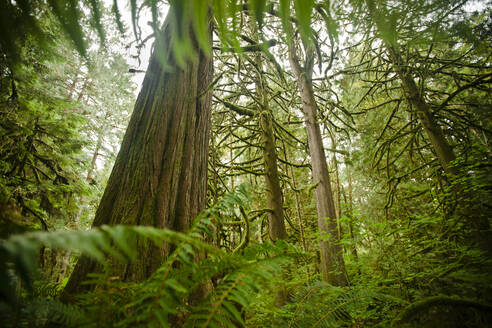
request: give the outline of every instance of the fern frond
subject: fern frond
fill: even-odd
[[[44,327],[49,320],[50,326],[56,325],[62,327],[92,327],[96,326],[94,320],[78,306],[71,304],[65,304],[53,299],[36,298],[25,302],[21,302],[16,305],[16,311],[3,311],[0,308],[0,326],[5,327]]]
[[[157,245],[167,242],[173,244],[182,245],[180,249],[189,249],[190,247],[213,254],[221,253],[219,249],[199,239],[183,233],[165,229],[158,229],[146,226],[102,226],[88,231],[71,231],[35,232],[11,236],[8,240],[0,240],[0,252],[2,256],[0,263],[0,277],[8,277],[9,264],[10,262],[26,283],[26,287],[30,288],[32,284],[31,274],[35,271],[40,248],[44,246],[52,249],[77,251],[102,262],[108,257],[113,257],[122,261],[131,261],[137,257],[135,243],[138,237],[148,238]],[[15,295],[15,291],[9,290],[15,287],[11,284],[5,284],[1,292],[5,298],[13,299],[7,295]],[[197,230],[203,231],[205,224],[197,224]],[[177,253],[183,260],[187,257],[184,252]]]
[[[318,281],[303,288],[290,296],[290,302],[284,308],[289,319],[287,327],[343,327],[350,324],[361,313],[366,312],[369,305],[376,300],[392,303],[398,303],[405,302],[392,296],[379,293],[370,289],[356,288],[344,287],[346,288],[335,287],[327,283]]]
[[[243,311],[249,307],[252,300],[259,290],[266,285],[272,280],[275,273],[280,271],[280,264],[283,263],[283,258],[277,257],[261,260],[249,261],[240,256],[234,255],[230,255],[229,262],[237,267],[232,269],[233,271],[225,275],[219,282],[214,290],[205,301],[192,308],[188,317],[187,323],[187,327],[234,327],[245,326],[243,315]]]

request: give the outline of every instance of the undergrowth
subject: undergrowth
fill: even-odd
[[[438,279],[454,279],[466,283],[465,279],[481,279],[464,270],[482,255],[466,248],[454,248],[454,255],[459,259],[440,269],[429,267],[417,274],[395,262],[392,272],[398,274],[398,266],[408,271],[395,276],[369,279],[376,276],[377,268],[372,268],[371,260],[378,254],[362,254],[359,259],[366,271],[353,277],[351,286],[335,287],[317,280],[318,272],[306,273],[306,269],[311,267],[312,256],[286,241],[259,244],[253,243],[232,252],[213,245],[217,227],[239,207],[248,208],[248,194],[243,187],[235,192],[227,195],[219,203],[200,214],[189,231],[184,233],[144,226],[104,226],[87,231],[36,232],[13,236],[1,242],[0,279],[4,282],[1,286],[0,325],[4,327],[290,327],[420,327],[425,322],[435,322],[445,314],[450,318],[464,317],[471,327],[485,327],[490,320],[491,306],[468,297],[445,295],[419,295],[401,292],[402,283],[409,289],[416,276],[420,282],[432,284]],[[64,284],[43,282],[36,264],[41,246],[56,250],[71,250],[91,257],[108,266],[108,258],[130,262],[138,256],[133,246],[137,238],[146,238],[158,245],[166,242],[174,245],[174,250],[158,270],[146,280],[141,282],[121,281],[107,270],[90,276],[86,283],[96,287],[78,297],[74,304],[64,304],[58,299]],[[286,291],[286,296],[281,305],[276,304],[280,287]],[[349,258],[348,267],[357,265]],[[433,249],[441,249],[438,241]],[[404,252],[394,247],[393,251]],[[447,292],[444,288],[436,292]]]

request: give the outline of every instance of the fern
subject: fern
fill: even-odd
[[[242,311],[248,308],[254,296],[260,289],[262,285],[264,285],[273,278],[273,273],[280,271],[280,266],[281,258],[254,261],[247,261],[221,279],[214,292],[209,295],[206,300],[191,309],[191,313],[186,324],[187,327],[232,327],[245,326]],[[233,257],[231,257],[239,261],[240,257]]]
[[[93,275],[84,283],[97,284],[97,288],[80,297],[79,308],[65,307],[62,303],[41,303],[40,322],[50,317],[50,322],[66,326],[90,326],[96,321],[98,326],[126,327],[130,326],[161,327],[170,327],[181,325],[192,327],[231,327],[244,326],[244,313],[259,290],[268,286],[287,258],[295,258],[300,250],[286,243],[254,245],[235,253],[228,253],[208,243],[215,235],[215,222],[232,213],[239,206],[247,208],[249,199],[246,187],[242,186],[237,191],[226,195],[221,201],[198,216],[187,234],[144,226],[104,226],[87,231],[36,232],[13,236],[0,242],[0,249],[5,255],[0,263],[4,275],[10,277],[10,292],[15,295],[16,277],[10,274],[11,269],[15,269],[30,287],[39,250],[42,246],[54,249],[72,249],[104,263],[109,256],[122,261],[131,261],[137,257],[134,245],[137,238],[146,238],[159,245],[165,242],[176,246],[164,264],[148,279],[140,283],[119,281],[110,276],[108,271]],[[33,320],[38,317],[27,310]],[[211,282],[215,281],[215,288],[211,291]],[[53,294],[48,287],[47,292],[52,298]]]
[[[123,327],[130,326],[171,327],[182,324],[189,327],[215,327],[219,325],[230,327],[244,326],[244,321],[241,314],[243,309],[247,308],[251,300],[261,286],[272,279],[273,273],[279,271],[284,258],[276,255],[285,251],[285,247],[270,245],[269,250],[271,256],[262,256],[266,248],[259,244],[256,250],[249,248],[249,254],[256,254],[257,260],[245,255],[221,253],[197,260],[196,250],[184,246],[177,249],[169,258],[168,262],[156,271],[152,277],[143,283],[132,288],[132,302],[124,305],[120,304],[114,307],[125,309],[124,313],[120,312],[116,315],[124,318],[116,326]],[[217,280],[215,289],[205,297],[200,297],[200,291],[208,287],[213,279]]]
[[[98,293],[110,290],[114,293],[106,302],[112,306],[111,321],[118,327],[138,326],[155,327],[172,327],[184,325],[190,327],[215,327],[219,325],[229,327],[245,326],[242,316],[259,289],[269,283],[285,261],[283,254],[288,258],[289,250],[285,245],[258,245],[250,248],[242,255],[236,254],[220,253],[204,258],[197,258],[197,249],[184,246],[177,248],[164,265],[157,270],[151,278],[140,284],[109,283],[108,287]],[[94,304],[97,291],[86,297],[96,308],[105,308],[107,304]],[[215,281],[216,288],[211,292],[205,287],[210,287],[211,280]],[[203,290],[207,290],[209,294],[204,296]],[[110,313],[106,310],[105,315]]]
[[[291,327],[341,327],[350,326],[353,322],[358,321],[360,315],[367,312],[368,307],[377,300],[393,303],[400,303],[404,301],[388,295],[382,294],[370,289],[354,288],[348,287],[342,288],[333,286],[325,282],[317,281],[299,290],[298,292],[291,294],[289,303],[284,308],[287,320],[280,326]]]
[[[136,247],[133,246],[138,235],[151,240],[158,245],[164,241],[174,244],[183,243],[214,254],[221,251],[193,236],[169,230],[142,226],[103,226],[89,231],[75,231],[37,232],[15,235],[6,240],[0,241],[0,252],[2,256],[0,264],[0,275],[6,283],[2,287],[1,296],[14,302],[12,295],[15,295],[15,286],[10,279],[9,269],[13,268],[17,271],[29,290],[32,290],[32,275],[35,270],[40,248],[44,246],[53,249],[70,249],[82,253],[102,262],[109,256],[114,257],[122,261],[128,261],[136,258]],[[203,223],[199,226],[203,228]]]
[[[53,299],[36,298],[18,303],[13,310],[0,307],[0,326],[5,327],[45,327],[49,319],[50,326],[71,327],[75,326],[90,327],[95,326],[96,321],[92,318],[78,306],[69,304],[64,304],[59,301]]]

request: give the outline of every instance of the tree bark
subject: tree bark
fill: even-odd
[[[283,214],[283,198],[278,171],[277,155],[274,131],[273,126],[273,115],[268,102],[268,92],[265,85],[265,80],[263,75],[262,52],[256,52],[254,59],[256,69],[255,82],[256,94],[258,98],[258,115],[260,131],[261,135],[266,187],[267,191],[266,196],[267,200],[269,227],[269,236],[272,241],[286,238],[287,236]],[[258,37],[255,31],[253,40],[257,41]],[[254,32],[255,26],[252,29]]]
[[[145,225],[179,231],[185,231],[193,220],[206,205],[208,146],[210,130],[210,107],[211,93],[207,89],[211,81],[213,72],[212,59],[199,51],[195,43],[196,61],[189,61],[184,68],[178,68],[172,54],[172,32],[173,16],[168,16],[159,39],[157,40],[132,116],[105,190],[96,213],[93,227],[105,224]],[[113,275],[124,281],[140,281],[146,278],[162,264],[171,250],[167,244],[160,249],[146,240],[137,240],[139,257],[135,262],[125,264],[113,263],[111,269]],[[87,273],[101,270],[101,266],[83,256],[77,264],[65,290],[65,295],[72,295],[87,288],[80,284],[86,277]],[[162,61],[164,57],[167,68],[163,68]]]
[[[342,214],[341,203],[341,192],[339,174],[338,162],[336,156],[336,152],[333,152],[332,157],[332,163],[335,175],[335,189],[334,187],[336,197],[335,206],[338,239],[341,240],[342,236],[341,218]],[[337,145],[334,137],[332,131],[331,132],[327,126],[326,128],[329,134],[331,141],[332,147],[335,151],[337,149]]]
[[[269,105],[268,98],[269,94],[266,85],[266,81],[263,73],[262,52],[261,51],[254,53],[254,58],[255,74],[254,78],[257,100],[257,108],[259,125],[261,137],[262,151],[265,173],[266,195],[266,202],[269,210],[268,213],[269,238],[273,241],[286,238],[287,234],[285,226],[283,208],[283,196],[278,171],[276,143],[273,125],[273,114]],[[286,286],[282,283],[277,286],[275,305],[279,308],[286,303],[287,297]],[[249,17],[253,40],[259,45],[258,34],[253,17]]]
[[[418,119],[428,138],[432,145],[438,159],[445,172],[451,175],[457,175],[457,168],[451,165],[451,162],[455,160],[456,156],[445,137],[441,127],[437,124],[430,108],[420,92],[414,80],[409,73],[402,66],[401,56],[394,47],[387,45],[387,48],[391,58],[393,66],[401,81],[402,85],[407,101],[415,110]]]
[[[309,151],[311,156],[313,181],[316,185],[315,193],[318,219],[318,227],[321,239],[320,244],[320,260],[322,279],[334,285],[340,286],[344,286],[348,283],[342,251],[342,248],[337,237],[337,233],[336,214],[328,168],[319,125],[316,120],[318,108],[314,97],[314,93],[311,80],[313,67],[312,52],[309,47],[305,47],[306,56],[305,67],[301,67],[293,44],[289,42],[289,59],[291,67],[297,80],[300,94],[307,132]]]
[[[445,172],[454,179],[459,175],[458,168],[451,163],[456,160],[456,156],[451,146],[446,138],[440,125],[437,123],[431,108],[425,99],[425,95],[420,91],[409,69],[404,64],[403,58],[396,42],[392,43],[385,39],[381,39],[389,55],[390,60],[394,70],[400,79],[403,91],[408,102],[412,107],[416,114],[420,124],[428,137],[436,156]],[[465,219],[474,232],[474,237],[480,248],[492,254],[492,241],[489,220],[487,216],[479,213],[470,199],[474,197],[466,192],[467,187],[458,181],[455,181],[453,191],[459,206],[459,215]],[[377,7],[371,0],[366,0],[370,15],[376,26],[377,31],[380,33],[385,30],[384,20],[377,10],[385,10]]]
[[[286,165],[286,171],[290,176],[295,195],[296,207],[297,214],[299,227],[300,237],[303,249],[306,253],[308,250],[305,237],[305,233],[304,226],[302,208],[301,203],[299,195],[299,191],[297,188],[297,184],[293,168],[291,165]],[[282,140],[283,146],[284,158],[288,163],[289,159],[287,155],[286,146]]]
[[[353,198],[353,189],[352,182],[351,173],[352,172],[348,171],[348,203],[349,223],[350,237],[352,241],[353,244],[352,249],[352,254],[353,254],[356,261],[358,262],[358,256],[355,238],[354,239],[353,226],[354,219]]]
[[[267,103],[263,103],[259,117],[262,137],[264,166],[265,172],[265,179],[267,190],[267,206],[270,211],[268,212],[269,224],[269,235],[271,240],[283,239],[287,237],[287,236],[283,214],[283,197],[278,172],[277,155],[275,145],[275,139],[273,133],[273,123],[271,111]]]

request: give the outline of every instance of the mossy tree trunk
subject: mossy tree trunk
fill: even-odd
[[[263,61],[262,51],[257,51],[254,56],[255,70],[254,80],[257,99],[257,112],[261,137],[262,150],[265,174],[266,192],[266,198],[268,210],[269,236],[272,241],[286,238],[287,234],[285,226],[283,208],[283,197],[278,170],[276,142],[273,121],[273,114],[268,102],[269,93],[267,86],[266,76],[263,71]],[[287,297],[287,293],[284,284],[280,284],[277,288],[275,304],[278,308],[285,304]],[[253,35],[253,40],[259,45],[259,38],[255,23],[251,20],[251,28]]]
[[[96,213],[93,226],[121,224],[132,225],[144,225],[181,231],[185,231],[193,220],[206,205],[207,171],[210,125],[210,106],[211,94],[208,89],[213,75],[212,58],[201,53],[195,43],[196,60],[187,62],[184,68],[178,67],[172,53],[172,17],[168,17],[159,38],[156,42],[144,80],[143,85],[136,102],[133,113],[110,177]],[[159,249],[148,240],[137,240],[139,258],[132,263],[111,265],[113,275],[124,281],[140,281],[146,278],[161,265],[170,252],[169,244]],[[100,270],[100,266],[83,256],[77,264],[65,290],[65,295],[72,295],[87,288],[80,284],[88,273]]]
[[[321,236],[320,247],[320,262],[322,279],[334,285],[343,286],[348,284],[342,250],[342,248],[338,239],[338,231],[336,219],[336,213],[331,184],[320,128],[317,119],[318,106],[315,100],[313,88],[311,80],[314,60],[312,49],[304,46],[306,57],[302,68],[294,46],[291,42],[289,45],[289,59],[291,67],[297,80],[307,132],[309,149],[312,165],[312,171],[313,181],[316,185],[315,190],[316,203],[318,219],[318,227]]]
[[[254,54],[255,72],[254,77],[257,100],[257,107],[262,146],[265,175],[267,208],[269,209],[268,215],[269,223],[269,236],[272,241],[283,239],[287,237],[283,213],[283,196],[278,171],[277,154],[273,123],[273,115],[268,100],[268,91],[266,85],[265,77],[263,73],[262,52],[259,51]],[[251,22],[253,34],[253,39],[258,45],[258,34],[255,29],[255,24]]]
[[[458,201],[459,209],[458,214],[466,221],[473,231],[475,242],[485,251],[492,253],[492,241],[489,220],[488,216],[481,213],[472,200],[473,196],[467,190],[467,186],[460,182],[459,171],[457,167],[453,163],[457,158],[441,127],[437,121],[431,107],[425,98],[425,94],[417,85],[412,75],[412,71],[404,61],[402,53],[396,40],[391,41],[385,38],[381,38],[388,54],[391,64],[401,83],[401,87],[408,103],[416,115],[421,126],[428,138],[436,156],[442,168],[447,175],[457,181],[454,181],[453,192]],[[386,26],[384,16],[380,14],[385,11],[385,7],[376,7],[375,3],[370,0],[366,0],[370,16],[375,24],[377,32],[383,36]]]

